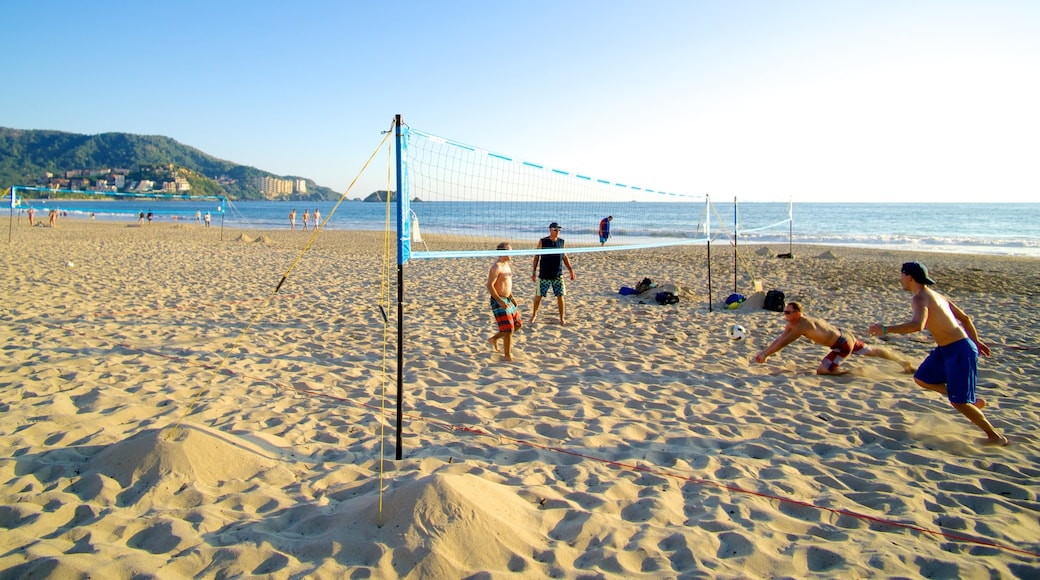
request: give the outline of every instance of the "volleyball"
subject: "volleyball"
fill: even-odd
[[[728,329],[727,334],[731,341],[740,341],[745,339],[747,335],[746,329],[742,325],[736,324],[732,324]]]

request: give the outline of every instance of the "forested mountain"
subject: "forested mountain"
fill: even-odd
[[[257,177],[270,177],[295,180],[298,176],[279,176],[254,168],[219,159],[167,137],[121,133],[86,135],[44,130],[20,130],[0,127],[0,190],[15,185],[48,185],[47,172],[59,177],[76,170],[123,169],[133,173],[144,168],[169,167],[186,169],[194,194],[224,195],[233,199],[263,199]],[[287,199],[338,199],[338,193],[304,178],[308,184],[306,194],[294,193]]]

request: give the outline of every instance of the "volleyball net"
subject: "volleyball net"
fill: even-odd
[[[567,241],[567,253],[595,252],[702,243],[708,240],[706,196],[659,190],[577,172],[476,147],[403,126],[400,132],[399,232],[406,245],[402,260],[490,256],[503,254],[494,247],[500,242],[510,242],[518,253],[530,254],[538,239],[546,235],[550,222],[559,224]]]
[[[136,217],[142,212],[188,218],[199,212],[222,216],[227,210],[227,199],[222,196],[161,192],[123,192],[43,188],[32,186],[12,186],[10,190],[9,200],[11,210],[59,211],[80,216],[85,216],[101,214],[115,218],[124,217]]]

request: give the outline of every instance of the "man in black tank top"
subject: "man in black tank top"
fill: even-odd
[[[566,325],[564,297],[566,293],[562,272],[564,265],[568,269],[571,280],[575,280],[575,274],[566,254],[562,253],[555,254],[535,255],[533,263],[532,280],[537,282],[537,289],[532,308],[531,322],[535,321],[542,297],[546,297],[550,286],[557,298],[560,324]],[[539,249],[564,247],[564,240],[559,235],[561,228],[557,222],[552,222],[549,227],[549,236],[542,238],[537,245]]]

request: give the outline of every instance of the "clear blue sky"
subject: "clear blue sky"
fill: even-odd
[[[97,0],[0,2],[5,31],[0,58],[0,126],[85,133],[124,132],[167,136],[220,158],[284,175],[301,175],[343,192],[399,113],[411,127],[511,156],[629,184],[720,199],[820,201],[1034,201],[1040,199],[1040,6],[1035,0],[919,1],[704,1],[526,0],[522,2],[412,1],[397,2],[222,0],[159,2]],[[357,198],[386,185],[383,171],[369,172],[350,195]]]

